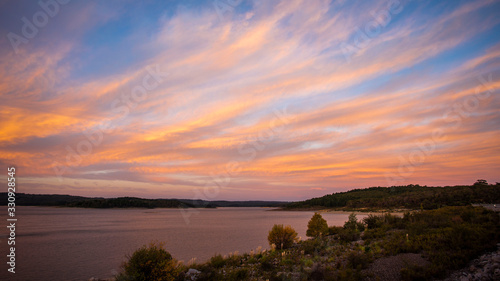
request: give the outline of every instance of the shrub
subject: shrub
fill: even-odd
[[[301,242],[301,247],[304,251],[305,254],[316,255],[320,250],[324,249],[324,245],[321,239],[310,239]]]
[[[319,263],[314,263],[312,267],[312,270],[310,274],[308,279],[311,280],[325,280],[325,268]]]
[[[234,271],[230,273],[228,280],[232,280],[239,281],[248,279],[250,274],[249,271],[249,269],[245,268],[239,268]]]
[[[385,236],[386,236],[386,230],[383,228],[378,228],[374,229],[369,229],[364,232],[363,236],[363,240],[367,240],[369,241],[373,239],[377,239],[382,238]]]
[[[348,254],[347,259],[348,264],[351,268],[356,269],[364,269],[368,267],[368,265],[371,261],[369,254],[357,251],[353,251]]]
[[[343,230],[343,228],[338,226],[332,226],[328,228],[328,231],[329,235],[333,235],[338,234]]]
[[[360,232],[355,229],[348,228],[346,229],[341,229],[339,233],[338,234],[340,240],[343,241],[348,242],[357,241],[360,237]]]
[[[355,213],[351,213],[347,222],[345,222],[344,227],[344,229],[352,230],[357,231],[363,231],[364,229],[364,225],[362,222],[358,222],[357,219],[356,215]]]
[[[305,267],[311,267],[313,264],[313,260],[308,258],[303,258],[305,259],[301,259],[301,261]]]
[[[386,213],[380,218],[383,219],[385,225],[386,225],[390,228],[396,228],[401,229],[405,228],[405,220],[406,222],[410,219],[409,218],[407,215],[404,220],[403,218],[397,216],[390,213]]]
[[[375,216],[377,215],[370,214],[369,216],[364,218],[363,221],[366,225],[367,228],[370,229],[378,228],[382,226],[383,222],[382,218],[379,216]]]
[[[275,245],[276,249],[280,250],[282,249],[286,249],[291,247],[297,239],[297,233],[292,227],[288,225],[284,227],[283,225],[277,225],[275,224],[270,232],[269,231],[268,240],[270,245]]]
[[[319,213],[315,213],[308,223],[308,228],[305,234],[309,237],[317,237],[327,235],[329,230],[328,227],[326,220]]]
[[[180,274],[180,269],[177,265],[177,261],[164,249],[164,245],[161,243],[152,243],[148,246],[145,245],[134,252],[129,258],[130,259],[121,266],[125,270],[116,277],[116,281],[125,280],[129,280],[144,281],[148,280],[163,281],[173,281]]]
[[[199,281],[221,280],[224,278],[223,274],[219,272],[219,270],[211,266],[207,263],[206,263],[197,268],[197,269],[201,271],[201,274],[198,274],[196,280]],[[189,279],[185,279],[183,280],[187,280]]]
[[[270,271],[274,269],[274,266],[270,260],[271,259],[267,256],[263,256],[261,260],[260,266],[263,271]]]
[[[218,254],[219,255],[214,255],[210,260],[210,264],[215,268],[223,268],[226,263],[226,261],[222,255]]]
[[[234,254],[228,255],[230,256],[226,259],[225,260],[226,266],[236,267],[241,265],[242,261],[242,257],[235,252]]]

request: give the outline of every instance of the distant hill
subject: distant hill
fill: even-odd
[[[16,205],[21,206],[59,206],[82,201],[87,200],[96,199],[104,199],[102,198],[90,198],[78,196],[64,195],[50,194],[52,195],[44,194],[34,194],[16,193],[15,201]],[[7,193],[0,193],[0,205],[6,205],[7,199]]]
[[[215,201],[180,199],[146,199],[134,197],[105,198],[64,195],[52,195],[16,193],[16,206],[50,206],[96,208],[205,208],[228,207],[279,207],[290,210],[327,208],[343,210],[365,209],[369,210],[392,209],[434,209],[445,206],[461,206],[473,204],[491,204],[500,203],[500,185],[476,184],[468,186],[457,186],[431,187],[416,185],[385,187],[372,187],[364,189],[355,189],[350,191],[335,193],[299,202],[263,201],[227,201],[223,200]],[[7,205],[7,193],[0,193],[0,205]]]
[[[206,208],[215,207],[280,207],[284,206],[290,202],[274,201],[227,201],[223,200],[217,201],[193,200],[179,199],[179,201],[189,204],[193,205],[196,207],[208,207]]]
[[[177,199],[146,199],[134,197],[104,198],[96,198],[77,196],[52,194],[54,195],[16,193],[16,200],[15,202],[17,206],[52,206],[71,207],[94,208],[205,208],[228,207],[275,207],[284,206],[288,202],[266,201],[211,201],[199,200]],[[0,205],[7,205],[7,193],[0,193]]]
[[[350,191],[335,193],[328,195],[303,201],[290,203],[283,208],[287,209],[306,209],[323,208],[342,209],[346,210],[351,209],[417,209],[421,208],[426,209],[435,209],[444,206],[462,206],[477,203],[491,204],[500,203],[500,185],[475,184],[470,186],[457,186],[431,187],[416,185],[385,187],[372,187],[364,189],[355,189]]]

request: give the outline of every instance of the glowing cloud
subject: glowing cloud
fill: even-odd
[[[296,200],[352,188],[414,183],[429,185],[473,183],[478,177],[497,182],[500,168],[500,99],[500,20],[495,12],[500,8],[498,1],[438,1],[383,0],[360,4],[354,1],[297,0],[293,1],[244,1],[228,10],[220,11],[209,1],[186,7],[182,1],[154,1],[146,3],[116,3],[89,1],[66,4],[30,39],[14,47],[8,36],[0,38],[0,163],[18,167],[22,193],[64,193],[93,196],[185,197],[203,196],[207,199],[239,199]],[[0,12],[1,34],[15,33],[23,37],[23,17],[30,18],[38,7],[34,1],[20,4],[4,3]]]

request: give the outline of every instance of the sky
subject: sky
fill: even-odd
[[[0,165],[5,173],[0,176],[6,183],[7,167],[16,167],[17,192],[44,194],[66,194],[99,197],[136,196],[146,198],[177,198],[215,200],[301,200],[356,188],[413,184],[433,186],[471,184],[481,178],[491,183],[500,182],[500,1],[488,0],[464,1],[401,0],[361,1],[296,0],[136,1],[0,0]]]

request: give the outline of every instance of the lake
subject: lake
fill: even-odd
[[[313,211],[272,211],[268,208],[225,208],[188,210],[183,213],[178,209],[93,209],[17,206],[16,211],[16,274],[7,273],[7,249],[6,212],[4,207],[0,217],[5,225],[0,233],[0,247],[3,258],[0,275],[0,280],[87,280],[92,277],[108,278],[120,271],[120,264],[139,247],[152,241],[165,242],[166,248],[174,258],[187,262],[193,258],[198,262],[205,261],[215,254],[226,255],[236,251],[240,253],[249,252],[260,246],[264,249],[269,249],[267,234],[274,224],[291,225],[304,240],[308,221],[313,216]],[[342,225],[347,220],[349,213],[332,213],[321,213],[330,225]],[[359,220],[368,214],[358,214]]]

